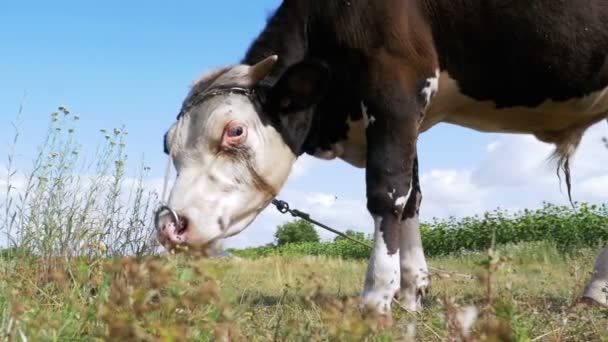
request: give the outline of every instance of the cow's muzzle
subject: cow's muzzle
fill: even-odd
[[[185,234],[188,228],[188,220],[183,217],[180,217],[173,209],[165,205],[159,208],[156,212],[154,221],[158,236],[161,243],[167,241],[175,245],[186,243]]]

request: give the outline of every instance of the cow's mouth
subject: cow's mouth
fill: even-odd
[[[168,206],[162,206],[157,211],[155,215],[155,226],[160,237],[169,241],[174,244],[184,244],[186,241],[186,235],[188,228],[188,219],[185,217],[178,214]]]

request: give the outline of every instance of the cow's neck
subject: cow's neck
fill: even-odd
[[[306,54],[307,40],[307,19],[312,8],[309,1],[301,1],[285,0],[276,11],[269,19],[265,28],[254,41],[246,53],[242,61],[245,64],[252,65],[271,55],[275,54],[279,56],[279,60],[274,68],[269,80],[272,81],[284,71],[289,66],[302,60]]]
[[[316,107],[314,113],[302,113],[307,117],[291,118],[291,122],[282,123],[280,131],[285,137],[286,141],[298,156],[305,153],[327,159],[342,157],[353,165],[362,166],[364,162],[365,149],[364,136],[366,122],[362,107],[361,85],[360,74],[354,71],[365,69],[365,59],[360,50],[341,46],[335,35],[339,35],[348,41],[352,40],[349,24],[353,21],[340,21],[336,23],[333,18],[349,15],[359,20],[363,16],[358,13],[368,7],[364,1],[351,2],[343,1],[330,2],[307,0],[285,0],[270,18],[266,26],[247,51],[243,60],[244,64],[252,65],[272,54],[278,55],[279,59],[270,76],[264,82],[274,83],[276,77],[283,73],[287,67],[308,57],[320,60],[327,64],[331,71],[331,81],[326,96]],[[293,134],[293,127],[302,126],[304,122],[309,129],[303,136],[301,129],[297,134]],[[367,41],[367,37],[358,37],[363,41]]]
[[[243,64],[253,65],[271,55],[277,55],[279,59],[272,72],[262,83],[273,84],[282,73],[290,66],[303,60],[308,53],[309,39],[307,30],[309,18],[313,17],[314,8],[311,1],[305,0],[284,0],[278,9],[269,19],[266,26],[254,41],[247,51],[242,61]],[[303,145],[309,140],[308,135],[315,117],[313,111],[305,111],[275,120],[278,129],[294,153],[299,156],[303,153]],[[298,127],[307,127],[308,130],[296,129]]]

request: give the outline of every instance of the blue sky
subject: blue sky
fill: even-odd
[[[264,26],[267,15],[281,3],[277,0],[174,1],[119,1],[90,2],[89,1],[4,1],[0,4],[0,115],[4,124],[0,126],[0,142],[3,149],[13,132],[8,122],[13,119],[23,95],[27,94],[18,166],[29,167],[36,145],[47,128],[49,113],[62,104],[81,116],[79,136],[85,147],[97,143],[99,129],[126,126],[130,133],[127,141],[130,156],[136,162],[143,154],[152,171],[151,177],[160,178],[166,158],[162,153],[162,135],[173,121],[190,83],[205,71],[239,61],[251,42]],[[440,124],[421,137],[419,145],[423,185],[428,184],[422,218],[469,215],[500,205],[515,208],[538,205],[544,199],[565,203],[552,170],[541,165],[551,151],[550,147],[525,137],[477,133],[471,130]],[[326,162],[304,158],[281,196],[337,225],[371,232],[371,224],[364,207],[363,172],[338,161]],[[274,225],[285,219],[266,212],[246,233],[234,240],[237,245],[257,244],[270,241]],[[606,174],[590,165],[580,177],[580,182],[602,182]],[[593,143],[606,128],[595,130],[589,141],[588,159],[594,159],[598,151]],[[589,192],[578,199],[605,200]],[[329,200],[334,195],[339,199]]]

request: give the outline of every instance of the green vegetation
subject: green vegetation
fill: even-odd
[[[289,244],[306,243],[311,243],[319,242],[320,238],[317,232],[312,224],[302,219],[298,219],[284,224],[278,227],[275,236],[277,246],[284,246]]]
[[[233,251],[231,257],[215,259],[199,259],[173,255],[156,256],[150,214],[158,197],[144,185],[148,167],[137,167],[137,177],[127,177],[126,129],[101,130],[99,147],[89,158],[76,140],[78,117],[63,107],[51,115],[51,124],[30,173],[23,174],[14,169],[15,146],[19,143],[18,126],[0,183],[3,194],[0,203],[0,239],[7,248],[0,249],[0,341],[284,341],[383,341],[400,340],[441,341],[446,340],[587,341],[608,339],[608,311],[578,303],[576,299],[589,276],[600,244],[607,240],[608,212],[606,206],[580,205],[574,209],[547,204],[543,209],[510,214],[501,210],[462,220],[437,220],[423,226],[423,243],[433,270],[423,313],[409,313],[394,305],[391,321],[357,310],[357,299],[363,283],[369,249],[337,236],[334,241],[320,242],[314,228],[301,220],[283,225],[277,236],[277,245]],[[463,336],[459,315],[465,307],[475,307],[479,313],[469,336]],[[352,238],[365,239],[363,233],[347,232]]]
[[[588,205],[584,203],[574,208],[545,204],[543,208],[536,210],[525,210],[511,214],[505,211],[497,210],[491,213],[485,213],[483,217],[476,216],[462,219],[436,220],[428,224],[422,224],[421,231],[426,256],[454,256],[487,250],[494,240],[496,245],[542,241],[550,243],[563,253],[571,253],[581,248],[600,248],[608,239],[608,206]],[[289,256],[302,256],[307,255],[341,257],[347,259],[367,259],[370,255],[370,249],[340,237],[331,242],[313,242],[290,245],[266,246],[230,251],[235,255],[245,257],[262,257],[274,255]],[[371,244],[370,236],[365,240],[363,233],[356,233],[351,231],[349,235],[357,239]]]

